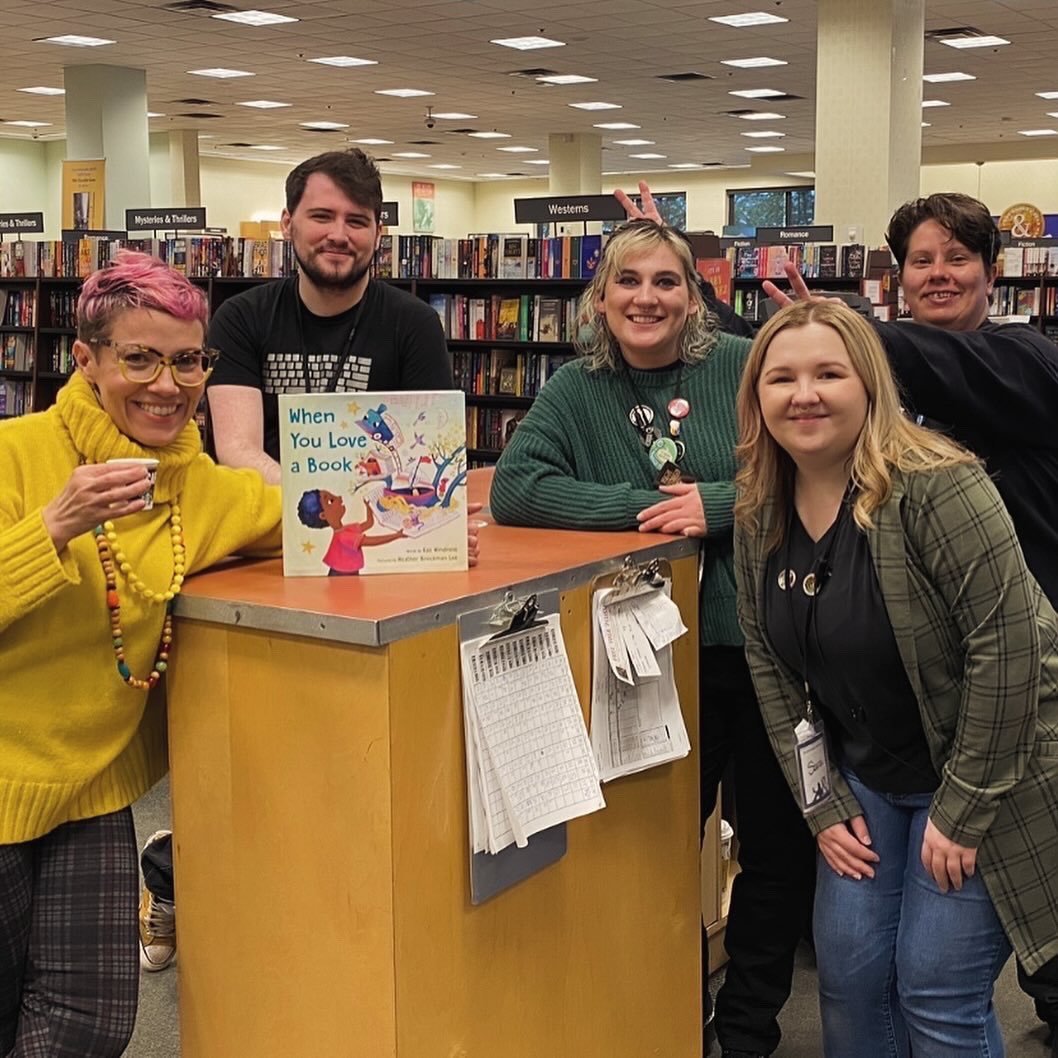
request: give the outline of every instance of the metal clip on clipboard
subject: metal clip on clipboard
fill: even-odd
[[[501,625],[500,631],[490,636],[488,642],[493,642],[531,629],[546,624],[540,619],[536,593],[529,595],[519,605],[512,592],[507,592],[502,602],[497,606],[489,620],[490,625]]]
[[[636,564],[630,555],[625,557],[622,567],[612,577],[612,590],[602,603],[607,606],[663,587],[667,576],[671,576],[667,561],[655,558],[641,565]],[[593,589],[603,586],[597,582]]]

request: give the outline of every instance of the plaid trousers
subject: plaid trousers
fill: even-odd
[[[61,825],[47,835],[22,843],[0,845],[0,1054],[8,1058],[118,1058],[126,1048],[135,1023],[138,995],[137,899],[138,895],[137,851],[131,808],[102,816]]]

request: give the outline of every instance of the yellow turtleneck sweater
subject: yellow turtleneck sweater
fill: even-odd
[[[167,769],[163,698],[130,688],[119,676],[112,647],[103,573],[91,532],[81,535],[58,554],[45,528],[41,509],[60,493],[77,465],[122,457],[159,458],[154,508],[116,521],[118,540],[134,572],[152,589],[167,591],[174,571],[169,524],[170,502],[180,503],[188,574],[202,570],[235,551],[277,550],[281,541],[280,489],[265,485],[257,472],[219,467],[202,452],[196,426],[191,422],[173,443],[162,449],[146,449],[119,432],[85,380],[75,374],[50,410],[0,424],[0,843],[16,843],[43,835],[62,823],[118,810],[139,798]],[[117,574],[127,661],[134,675],[145,678],[154,662],[164,619],[164,604],[147,602]],[[177,634],[173,656],[181,651]]]

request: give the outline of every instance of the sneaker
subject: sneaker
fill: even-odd
[[[177,948],[175,914],[175,903],[159,899],[145,886],[142,890],[139,910],[140,964],[143,969],[150,972],[163,970],[172,964],[176,957]]]

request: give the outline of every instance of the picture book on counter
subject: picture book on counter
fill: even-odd
[[[365,574],[451,571],[467,569],[467,461],[464,394],[459,391],[437,392],[367,392],[283,395],[279,397],[283,514],[283,564],[285,576],[347,576]]]

